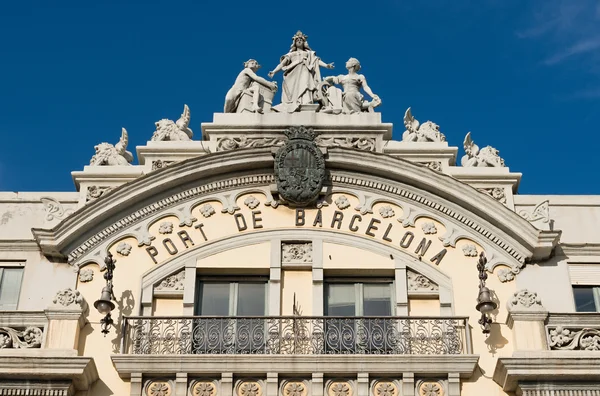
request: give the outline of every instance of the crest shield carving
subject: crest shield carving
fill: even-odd
[[[286,201],[296,205],[304,206],[309,204],[317,199],[322,188],[325,175],[325,161],[322,153],[313,140],[318,135],[312,129],[301,126],[287,128],[283,133],[289,138],[288,142],[277,151],[275,158],[275,174],[279,194]]]

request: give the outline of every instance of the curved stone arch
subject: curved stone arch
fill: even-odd
[[[186,271],[184,303],[189,305],[194,303],[195,288],[196,260],[226,251],[269,241],[272,242],[286,240],[307,240],[333,243],[355,247],[384,256],[393,255],[394,259],[401,263],[395,267],[408,268],[421,274],[437,284],[439,288],[439,296],[442,315],[454,315],[453,287],[452,278],[440,269],[416,259],[399,248],[392,245],[387,245],[380,241],[352,234],[340,234],[330,230],[305,230],[291,229],[279,230],[267,230],[241,235],[232,235],[186,251],[179,256],[168,259],[159,266],[152,268],[141,275],[141,283],[142,297],[137,301],[141,301],[141,308],[151,306],[154,295],[153,287],[167,277],[184,270]],[[280,250],[280,243],[275,248]]]

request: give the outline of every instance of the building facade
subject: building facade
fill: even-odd
[[[313,71],[328,67],[303,46],[307,38],[296,34],[292,50],[282,58],[284,76],[282,104],[271,106],[278,86],[256,75],[257,66],[250,59],[227,96],[225,111],[202,125],[201,140],[193,140],[187,105],[179,121],[161,120],[147,145],[136,148],[139,165],[132,165],[125,129],[118,144],[99,143],[90,165],[72,174],[78,192],[0,193],[0,395],[159,396],[351,396],[600,395],[600,196],[518,195],[520,173],[511,172],[493,147],[478,148],[469,133],[463,144],[466,154],[458,160],[458,148],[449,145],[436,123],[420,123],[407,110],[402,141],[392,140],[392,127],[374,110],[382,100],[373,94],[351,58],[347,75],[328,77],[319,85]],[[357,86],[373,98],[365,102]]]

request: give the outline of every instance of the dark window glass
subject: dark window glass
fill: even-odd
[[[200,300],[199,315],[212,316],[228,316],[229,312],[230,282],[218,283],[214,283],[200,283],[199,288]]]
[[[237,316],[263,316],[265,313],[265,290],[266,288],[264,283],[238,283],[237,310]]]
[[[391,288],[389,284],[363,284],[363,316],[387,316],[391,315]]]
[[[594,287],[586,287],[578,286],[573,288],[576,310],[578,312],[598,312],[598,306],[596,305]]]
[[[328,284],[327,290],[326,315],[331,316],[356,316],[356,307],[355,284]]]

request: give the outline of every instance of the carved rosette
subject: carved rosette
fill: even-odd
[[[348,199],[345,195],[340,195],[334,202],[338,208],[338,209],[343,210],[349,207],[350,205],[350,203]]]
[[[444,396],[444,388],[442,384],[436,381],[421,381],[417,387],[419,396]]]
[[[475,257],[479,254],[478,253],[476,246],[473,244],[465,244],[462,249],[464,256],[471,257]]]
[[[192,381],[190,388],[190,394],[193,396],[217,396],[217,388],[214,382],[210,381]]]
[[[123,256],[127,256],[130,254],[132,247],[131,245],[125,242],[122,242],[117,245],[116,250],[117,253]]]
[[[389,205],[387,205],[380,207],[379,210],[380,215],[384,218],[390,218],[395,216],[395,213],[393,208]]]
[[[205,204],[200,207],[200,211],[203,217],[207,218],[211,216],[216,213],[216,212],[212,205],[207,203],[208,204]]]
[[[160,282],[155,288],[155,290],[170,291],[180,291],[184,290],[185,270],[183,270],[176,274],[167,277]]]
[[[244,204],[250,209],[254,209],[259,206],[260,203],[259,200],[255,197],[251,195],[244,200]]]
[[[146,383],[145,389],[145,396],[171,396],[173,393],[173,386],[171,381],[163,380],[151,380]]]
[[[165,221],[165,222],[160,223],[158,232],[161,234],[171,234],[173,231],[173,224],[174,223]]]
[[[407,271],[407,281],[408,291],[421,292],[429,292],[433,291],[437,292],[439,290],[439,286],[426,277],[421,274],[408,270]]]
[[[425,222],[421,225],[422,231],[425,233],[423,234],[430,235],[435,234],[437,233],[437,229],[435,223],[432,221],[427,221],[429,222]]]
[[[41,328],[35,327],[28,327],[22,330],[19,330],[15,328],[7,327],[0,327],[0,349],[21,349],[40,348],[42,340],[43,332]]]
[[[308,388],[306,382],[296,381],[287,381],[283,383],[282,390],[282,396],[308,396]]]
[[[328,384],[327,391],[327,396],[352,396],[353,392],[352,385],[347,381],[332,381]]]
[[[531,309],[542,308],[542,303],[536,292],[532,292],[526,289],[524,289],[519,291],[515,292],[512,298],[508,303],[509,310],[515,310],[520,308]]]
[[[79,281],[84,283],[92,281],[94,273],[92,269],[88,268],[83,268],[85,269],[81,269],[79,273]]]
[[[236,389],[236,396],[262,396],[263,390],[261,383],[259,381],[247,380],[245,381],[240,381]]]
[[[399,391],[398,387],[396,383],[391,381],[375,381],[372,392],[373,396],[399,396]]]
[[[282,243],[282,263],[308,263],[312,262],[312,243]]]

